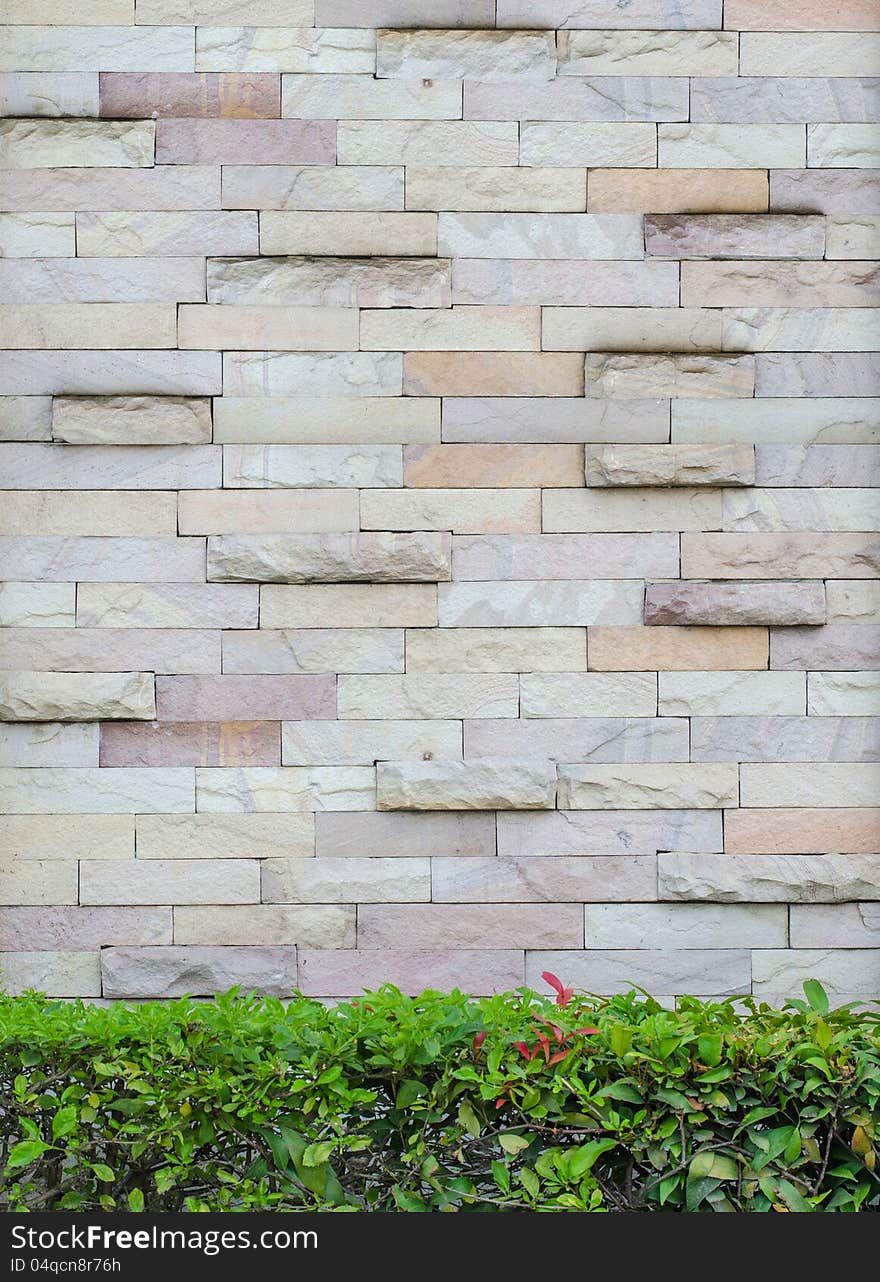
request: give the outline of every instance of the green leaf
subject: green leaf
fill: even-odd
[[[737,1179],[739,1171],[738,1164],[731,1158],[715,1152],[703,1152],[695,1155],[690,1164],[688,1172],[688,1179],[707,1178],[717,1180]]]
[[[611,1029],[609,1035],[609,1044],[612,1051],[617,1056],[622,1057],[630,1048],[632,1042],[633,1030],[623,1025],[614,1025]]]
[[[75,1107],[69,1106],[61,1109],[54,1115],[52,1123],[52,1138],[56,1140],[63,1137],[77,1128],[77,1112]]]
[[[7,1163],[7,1169],[14,1169],[28,1165],[34,1161],[50,1148],[52,1147],[40,1140],[27,1140],[20,1142],[13,1146],[8,1156]]]
[[[803,987],[806,998],[812,1010],[823,1016],[827,1015],[830,1009],[828,997],[821,983],[815,979],[811,979],[804,982]]]
[[[472,1106],[468,1100],[464,1099],[460,1103],[458,1111],[458,1120],[468,1134],[473,1138],[478,1138],[482,1130],[482,1126]]]
[[[611,1083],[601,1088],[596,1094],[596,1098],[604,1098],[639,1104],[643,1102],[642,1093],[632,1084],[625,1081]]]
[[[424,1083],[416,1079],[406,1079],[399,1085],[395,1099],[396,1108],[407,1108],[418,1098],[428,1093],[428,1088]]]
[[[130,1191],[127,1199],[129,1211],[140,1213],[144,1211],[145,1203],[144,1195],[141,1189],[135,1188]]]
[[[540,1183],[538,1178],[534,1171],[529,1168],[523,1168],[518,1174],[518,1178],[529,1195],[534,1199],[538,1196],[540,1189]]]
[[[310,1143],[304,1150],[301,1158],[303,1166],[311,1168],[318,1167],[327,1161],[334,1150],[336,1144],[332,1141]]]
[[[531,1139],[518,1134],[509,1132],[499,1135],[499,1142],[503,1150],[508,1154],[515,1155],[529,1147]]]
[[[407,1212],[426,1212],[428,1208],[420,1198],[402,1190],[399,1185],[394,1185],[392,1189],[392,1194],[395,1202],[399,1210]]]
[[[108,1183],[112,1182],[116,1179],[113,1170],[104,1163],[92,1164],[91,1168],[97,1179],[103,1182]]]
[[[710,1068],[717,1066],[721,1060],[722,1046],[722,1038],[720,1034],[700,1036],[697,1045],[700,1059]],[[706,1076],[700,1080],[707,1080]]]
[[[617,1147],[617,1141],[609,1138],[590,1142],[570,1151],[568,1155],[566,1165],[568,1174],[571,1179],[578,1179],[591,1170],[597,1159],[604,1153]]]
[[[786,1180],[782,1179],[777,1182],[778,1195],[791,1212],[813,1212],[814,1208],[798,1190],[793,1184]]]

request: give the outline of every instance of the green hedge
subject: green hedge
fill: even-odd
[[[880,1209],[880,1172],[875,1167],[880,1127],[880,1016],[829,1007],[820,985],[806,984],[807,998],[781,1011],[746,1001],[745,1009],[687,998],[674,1013],[636,992],[606,1001],[575,996],[551,978],[557,999],[523,991],[477,1000],[456,992],[407,998],[391,987],[330,1008],[298,996],[289,1004],[230,993],[210,1003],[180,1001],[94,1007],[32,995],[0,999],[0,1208],[8,1210],[174,1210],[588,1211],[867,1211]]]

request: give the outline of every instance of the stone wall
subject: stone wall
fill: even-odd
[[[2,469],[0,726],[2,982],[67,995],[148,997],[243,985],[333,997],[383,982],[491,989],[539,981],[544,968],[599,993],[642,983],[658,993],[789,995],[815,974],[840,998],[880,992],[877,680],[870,672],[880,632],[875,486],[878,474],[876,255],[880,8],[874,0],[47,0],[2,0],[0,50],[0,465]]]

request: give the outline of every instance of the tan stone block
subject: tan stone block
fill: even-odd
[[[431,897],[431,881],[430,860],[426,858],[317,858],[309,860],[266,860],[262,862],[262,895],[264,903],[399,903],[429,901]]]
[[[176,397],[73,397],[55,396],[52,402],[52,436],[54,440],[70,444],[107,445],[182,445],[208,443],[212,438],[211,405],[208,399]]]
[[[593,627],[588,631],[588,664],[591,669],[608,671],[709,670],[740,670],[763,669],[767,667],[769,650],[768,629],[756,627],[719,628],[715,627],[646,627],[612,628]]]
[[[725,849],[733,855],[766,854],[814,855],[835,853],[870,854],[877,851],[880,840],[880,808],[805,808],[746,809],[728,812],[725,818]]]
[[[721,526],[722,491],[690,485],[679,488],[650,488],[597,487],[592,485],[588,488],[545,490],[542,494],[542,528],[548,532],[585,531],[599,533],[642,531],[647,532],[700,530]],[[633,447],[653,451],[656,447]]]
[[[438,591],[439,620],[441,627],[498,627],[618,625],[635,624],[641,620],[644,592],[640,581],[567,579],[556,582],[537,580],[490,582],[475,581],[440,585]]]
[[[556,800],[556,767],[550,760],[504,758],[497,759],[483,758],[467,762],[435,761],[377,762],[377,809],[385,810],[529,810],[554,808]]]
[[[820,67],[823,75],[834,77],[870,76],[874,74],[880,54],[880,36],[862,31],[854,32],[845,30],[818,34],[809,30],[802,32],[743,33],[740,39],[739,74],[745,76],[810,76]]]
[[[92,491],[10,490],[5,493],[0,519],[0,536],[80,536],[145,537],[161,535],[172,536],[177,534],[176,495],[172,492]]]
[[[0,952],[0,974],[2,974],[4,990],[11,996],[20,995],[29,990],[37,990],[56,997],[96,997],[101,996],[100,951],[28,951],[18,952]]]
[[[543,946],[577,948],[583,940],[583,907],[577,904],[451,904],[434,903],[425,905],[362,905],[358,915],[358,947],[364,949],[398,947],[429,948],[531,948]]]
[[[0,858],[37,861],[56,859],[71,861],[81,858],[101,859],[126,859],[134,857],[134,816],[119,814],[92,814],[70,815],[37,814],[0,816]]]
[[[580,76],[605,75],[660,76],[667,75],[713,76],[736,75],[738,68],[738,37],[735,32],[620,30],[562,30],[558,36],[559,74]]]
[[[197,803],[199,812],[292,812],[329,810],[358,811],[375,809],[375,771],[373,767],[316,766],[312,767],[248,767],[237,769],[210,768],[197,770]]]
[[[486,211],[583,212],[586,207],[586,170],[582,168],[492,166],[474,167],[424,167],[406,165],[406,209],[441,211]]]
[[[260,214],[260,252],[265,255],[321,255],[364,257],[386,253],[391,249],[398,256],[431,256],[437,253],[437,216],[432,213],[398,213],[315,211],[265,211]]]
[[[398,351],[539,351],[541,347],[541,320],[538,308],[516,308],[469,306],[457,306],[450,309],[438,310],[382,310],[361,312],[360,345],[362,350]]]
[[[712,900],[720,902],[756,902],[831,903],[880,899],[880,856],[841,854],[815,855],[715,855],[684,853],[661,853],[658,860],[660,898],[666,900]]]
[[[752,486],[755,481],[755,456],[753,447],[742,445],[720,446],[638,445],[588,446],[586,453],[586,475],[588,485],[605,487],[638,486]]]
[[[156,716],[154,673],[58,673],[17,671],[0,674],[0,721],[23,721],[74,722],[122,719],[150,720]]]
[[[354,907],[340,904],[255,904],[251,905],[219,905],[177,906],[174,910],[174,943],[190,945],[211,945],[222,939],[225,944],[246,946],[261,945],[294,945],[318,948],[354,948],[356,928]]]
[[[360,672],[402,672],[404,668],[404,635],[402,629],[380,628],[347,628],[300,628],[227,631],[223,634],[223,671],[233,673]]]
[[[440,674],[420,672],[406,675],[340,675],[337,679],[338,714],[341,719],[400,718],[407,719],[477,717],[516,717],[518,713],[518,682],[515,674]]]
[[[284,721],[282,733],[282,761],[284,765],[373,765],[380,759],[403,759],[430,760],[434,758],[460,758],[462,750],[461,723],[455,720],[397,720],[381,719],[349,721]]]
[[[480,488],[577,486],[583,478],[583,453],[580,445],[467,445],[446,444],[437,446],[409,446],[404,448],[404,486],[423,488],[451,487],[464,483],[469,487]]]
[[[214,859],[184,860],[114,861],[94,861],[86,859],[80,862],[80,903],[93,905],[259,903],[259,864],[256,860]]]
[[[268,585],[260,589],[261,626],[268,628],[337,628],[342,618],[348,627],[437,627],[437,587],[432,584],[324,584],[318,585]]]
[[[658,713],[662,716],[707,716],[711,717],[762,716],[797,716],[803,714],[806,706],[805,674],[798,672],[754,672],[664,672],[659,674],[659,690]]]
[[[301,951],[299,955],[299,988],[307,996],[359,995],[364,991],[374,991],[384,984],[392,983],[406,993],[415,995],[429,988],[445,991],[456,988],[480,994],[508,991],[523,984],[524,962],[522,949],[509,950],[390,948],[370,950],[359,947],[355,950]]]
[[[146,584],[120,582],[116,583],[80,583],[77,588],[77,627],[106,628],[152,628],[197,629],[231,627],[256,628],[258,620],[259,588],[253,585],[199,584]]]
[[[137,814],[137,859],[232,859],[303,858],[314,854],[314,814]]]
[[[0,305],[0,343],[4,349],[54,349],[65,350],[110,348],[114,350],[128,349],[172,348],[176,346],[176,309],[173,304],[124,303],[57,303],[52,304],[18,305]]]
[[[722,346],[721,315],[716,311],[704,309],[660,308],[587,308],[550,306],[542,308],[542,346],[545,351],[686,351],[719,351]]]
[[[530,670],[520,676],[520,714],[522,718],[639,717],[654,717],[657,707],[657,682],[653,673],[608,674],[592,673],[540,673]]]
[[[337,27],[289,26],[282,26],[228,27],[196,26],[195,70],[216,71],[239,71],[338,73],[373,73],[375,69],[375,32]]]
[[[541,490],[514,487],[501,489],[365,489],[361,491],[361,525],[363,529],[412,531],[417,530],[451,530],[457,534],[486,534],[516,532],[538,532],[541,525]]]
[[[0,863],[0,903],[13,906],[26,905],[76,904],[78,896],[78,863],[73,859],[38,860],[34,859],[8,859],[4,857]],[[100,867],[110,866],[101,861]]]
[[[595,899],[634,901],[653,900],[656,896],[656,857],[650,854],[599,856],[590,854],[581,856],[546,856],[514,858],[470,859],[466,860],[438,857],[432,859],[433,902],[467,903],[588,902]]]
[[[580,628],[470,628],[408,629],[406,635],[406,672],[543,672],[558,673],[582,671],[586,666],[585,631]]]
[[[238,947],[231,946],[203,947],[107,947],[100,953],[103,993],[110,998],[164,998],[188,995],[211,996],[225,991],[235,983],[244,989],[279,997],[290,997],[296,985],[296,947],[270,946]]]
[[[128,815],[132,812],[191,813],[195,810],[194,770],[185,768],[119,769],[42,767],[36,768],[0,769],[0,801],[9,814],[34,815],[92,815],[96,813]]]
[[[516,166],[519,159],[519,136],[516,121],[409,121],[341,121],[337,128],[337,163],[341,165],[434,165],[440,155],[452,166],[478,165]]]
[[[334,351],[356,349],[358,345],[358,314],[354,309],[332,308],[227,305],[181,306],[178,312],[178,344],[181,349],[204,349],[215,348],[263,351]]]
[[[311,813],[255,814],[201,814],[189,815],[138,815],[136,821],[138,859],[239,859],[275,857],[309,857],[314,854],[315,836],[315,818]]]
[[[328,812],[316,815],[319,857],[404,857],[441,855],[458,858],[495,858],[495,815],[475,812],[375,812],[358,813]]]
[[[247,491],[213,490],[180,492],[178,496],[179,533],[193,535],[301,533],[323,533],[358,530],[358,496],[355,490],[333,489],[299,489],[294,491],[276,490],[255,493]]]
[[[0,628],[67,628],[75,626],[76,585],[72,583],[48,583],[9,582],[0,584]]]
[[[762,169],[670,169],[654,170],[601,168],[591,170],[588,176],[587,207],[591,212],[701,213],[728,212],[763,212],[768,209],[769,191],[767,171]]]
[[[79,723],[65,724],[57,722],[25,723],[0,724],[0,766],[7,767],[17,766],[34,767],[44,766],[93,767],[98,765],[100,728],[97,724]]]
[[[473,396],[581,396],[584,391],[583,358],[577,353],[494,353],[455,352],[451,353],[415,352],[404,357],[404,395]]]
[[[880,18],[874,5],[864,0],[837,0],[832,10],[821,0],[786,0],[786,4],[768,3],[764,0],[726,0],[724,11],[725,27],[741,31],[784,31],[805,32],[826,30],[844,32],[877,30],[880,25]]]
[[[208,539],[207,575],[210,580],[301,583],[358,581],[387,582],[447,580],[451,578],[451,538],[449,534],[424,531],[409,533],[389,533],[385,531],[330,534],[231,534],[212,536]]]
[[[741,765],[741,804],[745,807],[803,807],[821,797],[828,808],[871,807],[876,801],[879,770],[876,764],[848,763],[766,763]]]
[[[732,763],[702,764],[689,765],[559,765],[559,808],[564,809],[720,809],[726,806],[736,806],[738,801],[738,766]]]
[[[76,252],[75,219],[72,213],[5,213],[0,216],[0,250],[4,257],[58,257],[62,258],[74,256]]]
[[[622,398],[655,397],[753,397],[755,383],[755,359],[751,356],[730,356],[619,354],[588,353],[586,359],[586,394]]]
[[[880,548],[875,537],[868,534],[833,533],[707,534],[685,533],[682,537],[682,576],[686,578],[774,579],[821,578],[875,578],[880,567]]]
[[[66,167],[149,167],[153,165],[156,124],[148,120],[132,122],[77,119],[19,119],[0,121],[0,163],[5,168],[24,169]]]
[[[434,398],[332,397],[214,398],[214,440],[221,443],[307,444],[379,444],[440,443],[440,400]]]

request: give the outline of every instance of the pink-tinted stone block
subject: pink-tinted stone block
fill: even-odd
[[[336,157],[336,122],[332,121],[204,119],[196,121],[189,119],[158,120],[156,135],[156,164],[240,163],[245,156],[250,164],[334,164]]]
[[[334,719],[336,715],[336,680],[333,674],[270,676],[157,677],[157,719],[182,722],[205,721],[232,721],[238,719],[277,721],[283,719]]]
[[[256,721],[148,723],[123,722],[105,723],[101,727],[100,764],[109,767],[138,766],[194,766],[219,767],[280,765],[280,721]]]
[[[732,854],[820,854],[831,853],[871,854],[880,849],[880,809],[867,808],[733,809],[725,811],[724,850]]]
[[[104,72],[99,76],[100,114],[103,118],[126,119],[146,119],[152,117],[277,119],[280,115],[280,75],[269,73],[126,73]]]
[[[158,945],[172,943],[172,907],[125,907],[45,906],[37,907],[0,907],[0,938],[4,950],[64,950],[78,951],[115,945]]]
[[[451,949],[439,951],[415,951],[400,949],[382,950],[301,950],[299,958],[299,987],[304,994],[314,996],[341,996],[357,994],[365,990],[374,990],[384,983],[393,983],[406,993],[415,994],[427,989],[446,990],[456,987],[480,995],[516,988],[524,983],[524,953],[519,950],[500,950],[484,951]]]

